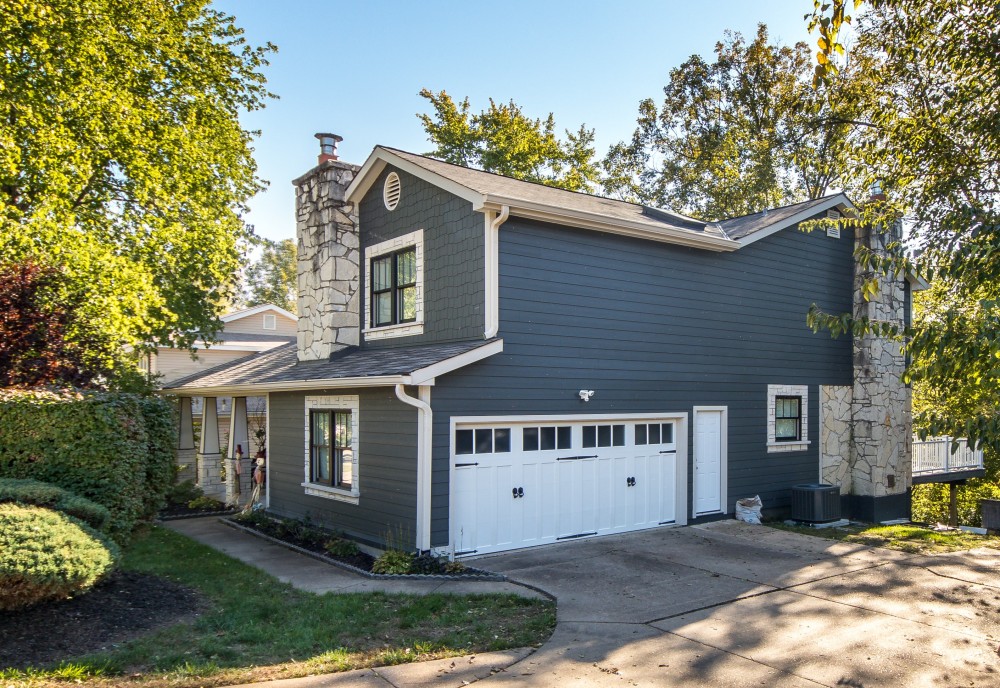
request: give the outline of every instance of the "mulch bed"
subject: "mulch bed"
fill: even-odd
[[[57,663],[64,659],[101,651],[113,644],[196,616],[203,603],[195,591],[154,575],[119,571],[87,593],[65,601],[46,603],[18,612],[0,612],[0,668],[22,669]]]
[[[185,504],[169,504],[159,511],[158,518],[161,520],[171,520],[187,518],[192,518],[211,515],[220,515],[233,514],[237,512],[235,508],[228,507],[220,503],[220,507],[208,509],[204,508],[192,509]]]

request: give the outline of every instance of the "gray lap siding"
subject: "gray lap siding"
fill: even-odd
[[[341,530],[352,536],[374,544],[381,544],[386,532],[401,533],[411,542],[415,536],[417,416],[415,409],[398,401],[392,388],[367,388],[363,389],[270,393],[269,398],[269,467],[270,511],[278,515],[310,520],[325,527]],[[305,397],[355,395],[359,397],[359,418],[360,432],[358,443],[360,497],[357,505],[321,497],[306,495],[302,486],[305,476]]]
[[[831,312],[850,311],[853,285],[853,233],[845,230],[840,240],[789,228],[728,255],[512,219],[500,231],[500,333],[505,352],[438,379],[432,396],[435,415],[433,505],[433,545],[448,543],[449,420],[454,415],[631,413],[687,411],[690,415],[694,406],[728,406],[728,511],[736,498],[760,493],[767,507],[787,506],[789,486],[818,480],[818,386],[852,384],[851,338],[832,339],[827,333],[814,334],[806,325],[806,311],[814,302]],[[808,384],[808,451],[767,454],[767,384]],[[583,404],[576,393],[581,389],[596,390],[592,401]]]
[[[484,336],[484,214],[472,211],[470,203],[410,174],[387,167],[360,203],[359,222],[362,249],[361,284],[365,285],[365,273],[371,268],[363,258],[365,248],[421,229],[424,233],[424,298],[425,320],[423,334],[362,342],[364,348],[395,347],[466,340]],[[391,170],[400,176],[401,192],[399,203],[393,211],[387,210],[382,199],[384,180]],[[362,323],[370,306],[368,293],[362,293]]]

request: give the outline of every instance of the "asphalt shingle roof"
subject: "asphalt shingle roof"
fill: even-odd
[[[386,349],[352,349],[333,356],[331,360],[299,362],[297,358],[297,344],[291,343],[201,372],[172,382],[163,390],[176,392],[193,391],[205,388],[288,382],[303,382],[343,378],[405,375],[475,349],[495,341],[475,340],[442,344]]]
[[[759,231],[809,209],[827,202],[833,196],[828,196],[817,199],[810,200],[757,213],[721,221],[717,223],[730,239],[739,239]]]

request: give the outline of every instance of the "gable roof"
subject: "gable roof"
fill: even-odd
[[[387,147],[377,146],[359,171],[346,194],[347,201],[357,202],[368,192],[386,166],[391,165],[437,186],[472,203],[473,209],[498,211],[507,206],[511,215],[611,233],[717,251],[733,251],[739,245],[730,239],[715,225],[667,211],[607,198],[569,191],[473,169]]]
[[[384,146],[376,146],[346,192],[347,200],[356,203],[370,190],[385,167],[390,165],[431,183],[470,202],[475,210],[499,211],[506,206],[511,215],[640,238],[716,251],[732,251],[832,208],[838,208],[845,213],[853,212],[854,204],[842,193],[714,223],[710,223],[667,210],[557,188],[474,169]]]
[[[257,306],[235,311],[223,315],[219,318],[224,322],[227,323],[267,311],[273,312],[293,321],[298,320],[296,315],[284,309],[272,304],[262,304]]]
[[[296,344],[291,343],[173,381],[162,389],[163,393],[189,394],[198,396],[256,394],[270,390],[295,390],[382,386],[397,384],[416,385],[434,384],[434,378],[501,352],[504,346],[502,339],[479,340],[387,349],[349,349],[335,354],[328,360],[298,362]]]
[[[720,221],[718,224],[728,237],[738,241],[743,246],[771,235],[776,232],[799,223],[819,213],[832,209],[838,209],[841,213],[849,214],[855,212],[855,206],[843,192],[823,197],[747,215]]]

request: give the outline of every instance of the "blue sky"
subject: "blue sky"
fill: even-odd
[[[377,143],[425,154],[431,147],[415,114],[429,110],[418,94],[421,88],[446,91],[458,100],[468,95],[474,112],[484,108],[490,98],[515,101],[533,118],[553,113],[558,128],[575,130],[583,123],[596,130],[597,155],[602,156],[610,144],[632,136],[639,101],[649,96],[659,101],[669,71],[696,52],[708,56],[727,28],[751,36],[762,21],[785,43],[816,40],[807,33],[803,15],[813,9],[811,0],[593,1],[528,1],[478,2],[341,0],[215,0],[214,7],[234,16],[254,45],[270,41],[279,47],[266,71],[270,90],[280,97],[261,112],[244,116],[244,127],[262,130],[254,148],[260,175],[270,181],[270,188],[252,201],[249,219],[260,235],[273,239],[294,237],[294,198],[291,180],[314,166],[319,146],[312,134],[326,130],[345,137],[339,151],[342,160],[362,164]]]

